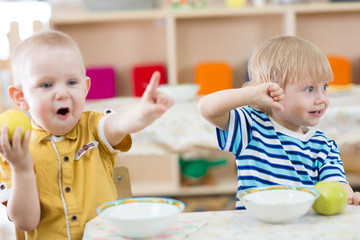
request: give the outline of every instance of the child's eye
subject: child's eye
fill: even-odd
[[[323,91],[327,90],[328,84],[326,84],[322,86],[322,90],[325,90]]]
[[[44,83],[43,83],[39,86],[42,88],[48,88],[52,87],[52,84],[48,82]]]
[[[78,82],[75,80],[69,80],[68,83],[68,85],[76,85]]]
[[[308,87],[304,90],[309,93],[313,92],[314,90],[315,89],[311,86]]]

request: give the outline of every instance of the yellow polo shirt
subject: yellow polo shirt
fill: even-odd
[[[34,231],[27,233],[28,239],[48,240],[73,239],[71,240],[81,239],[85,224],[97,215],[96,208],[102,203],[116,199],[116,189],[112,179],[117,151],[107,142],[104,132],[104,123],[107,116],[101,113],[93,112],[85,112],[76,126],[65,136],[57,137],[50,134],[33,123],[30,146],[36,173],[37,184],[41,205],[41,216],[40,223]],[[0,196],[3,203],[9,189],[11,189],[11,171],[6,161],[0,159]],[[132,143],[131,138],[128,134],[116,148],[121,151],[128,151]]]

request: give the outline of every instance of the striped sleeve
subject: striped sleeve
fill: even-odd
[[[217,128],[216,131],[218,143],[219,148],[224,151],[228,151],[233,153],[234,155],[238,155],[242,150],[246,148],[251,138],[251,126],[252,122],[251,113],[248,109],[244,108],[238,108],[229,112],[229,119],[228,130],[226,131]]]
[[[348,183],[345,173],[339,150],[337,145],[334,140],[330,140],[326,138],[327,140],[327,144],[323,144],[324,147],[325,145],[325,151],[328,153],[327,156],[322,164],[319,169],[319,181],[337,181],[341,182]]]

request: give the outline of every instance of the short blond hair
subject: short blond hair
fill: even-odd
[[[324,81],[333,81],[333,74],[328,60],[325,54],[314,44],[307,40],[293,36],[277,36],[267,40],[258,47],[253,53],[248,63],[248,72],[250,81],[244,84],[244,86],[255,85],[270,82],[278,83],[283,88],[285,88],[287,83],[297,82],[303,77],[309,77],[315,80]],[[268,113],[268,110],[260,109]]]
[[[49,48],[49,52],[54,47],[67,47],[75,51],[79,57],[82,64],[81,72],[85,75],[86,70],[82,55],[78,46],[76,42],[68,35],[62,32],[54,30],[44,30],[36,33],[31,36],[20,43],[16,48],[13,53],[11,57],[11,66],[14,84],[21,86],[22,79],[23,77],[22,72],[27,60],[27,56],[32,52],[40,48]]]

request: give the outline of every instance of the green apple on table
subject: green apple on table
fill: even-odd
[[[313,210],[319,214],[324,215],[332,215],[337,214],[343,211],[347,204],[348,200],[347,194],[343,186],[340,182],[330,181],[321,181],[316,184],[314,188],[320,192],[319,198],[314,202],[313,206]]]
[[[31,122],[29,117],[24,113],[18,110],[12,109],[8,109],[10,110],[7,110],[1,114],[0,115],[0,133],[3,126],[7,126],[9,131],[9,139],[11,143],[12,141],[13,135],[16,128],[16,127],[20,127],[21,129],[21,139],[22,139],[26,131],[29,130],[31,131]]]

